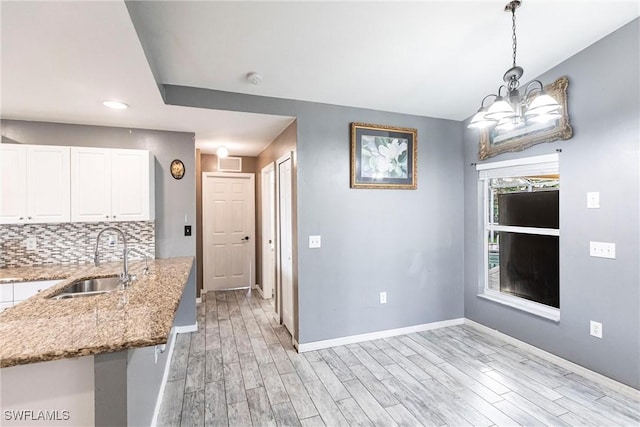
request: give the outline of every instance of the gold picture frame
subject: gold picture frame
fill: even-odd
[[[479,159],[482,160],[507,152],[515,152],[522,151],[537,144],[559,140],[566,140],[571,138],[574,133],[570,124],[567,101],[567,91],[569,82],[568,77],[564,76],[544,87],[548,94],[555,98],[562,107],[560,118],[543,128],[540,127],[526,126],[515,131],[500,132],[493,129],[483,129],[480,134],[479,149]]]
[[[361,123],[351,123],[351,188],[382,189],[417,189],[417,129],[407,128]]]

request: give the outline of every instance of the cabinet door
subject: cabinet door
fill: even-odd
[[[51,287],[61,282],[61,280],[49,280],[45,281],[19,282],[12,284],[14,285],[13,289],[14,305],[29,298],[34,295]]]
[[[26,184],[27,178],[26,147],[18,144],[0,144],[0,224],[24,223],[26,219]]]
[[[111,151],[112,171],[112,216],[114,221],[136,221],[153,219],[153,212],[151,191],[153,191],[153,178],[151,174],[153,170],[151,166],[152,157],[149,151],[137,150],[116,149]]]
[[[77,222],[111,221],[111,160],[110,149],[71,147],[71,220]]]
[[[29,145],[27,149],[27,223],[36,223],[70,222],[70,147]]]
[[[0,302],[5,303],[9,302],[13,303],[14,298],[13,291],[13,283],[8,283],[6,284],[0,284]]]
[[[61,282],[61,280],[41,280],[34,282],[18,282],[13,284],[13,305],[17,304],[33,296],[39,292],[41,292]]]

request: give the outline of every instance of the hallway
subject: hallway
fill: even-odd
[[[542,359],[531,353],[465,326],[458,326],[405,335],[299,354],[293,349],[289,332],[275,321],[270,302],[241,290],[209,293],[206,301],[198,305],[199,332],[178,335],[170,372],[157,425],[180,426],[308,426],[371,425],[379,426],[408,425],[638,425],[640,421],[640,402]]]

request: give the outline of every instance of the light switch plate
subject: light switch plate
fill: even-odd
[[[593,321],[590,321],[590,335],[599,338],[603,338],[602,323]]]
[[[588,192],[587,195],[587,208],[592,209],[599,209],[600,207],[599,192]]]
[[[321,236],[317,235],[313,236],[309,236],[309,248],[320,248],[321,246]]]
[[[602,242],[598,242],[590,241],[590,256],[595,257],[614,259],[616,258],[616,254],[615,243]]]

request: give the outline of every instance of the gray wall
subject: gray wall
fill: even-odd
[[[303,343],[463,317],[463,202],[462,125],[458,122],[369,110],[165,85],[166,101],[170,104],[293,116],[297,117],[297,193],[299,342]],[[349,188],[350,122],[360,122],[418,128],[418,190],[357,190]],[[322,235],[322,249],[308,250],[308,235]],[[388,304],[379,305],[380,291],[388,291]]]
[[[190,133],[108,127],[11,120],[1,120],[0,125],[3,142],[26,144],[144,149],[151,151],[155,157],[156,258],[166,258],[180,256],[195,256],[195,150],[194,135]],[[185,306],[181,305],[179,313],[180,325],[194,324],[196,318],[195,307],[195,274],[192,270],[185,294],[194,296]],[[173,179],[169,171],[170,162],[175,159],[180,159],[185,163],[186,175],[180,180]],[[191,237],[183,237],[183,231],[185,216],[194,229]]]
[[[470,163],[478,161],[478,133],[466,131],[464,140],[465,198],[465,316],[471,319],[634,387],[640,388],[640,341],[639,204],[639,133],[639,23],[638,19],[562,63],[540,77],[546,84],[565,74],[569,79],[568,97],[570,118],[574,131],[574,138],[566,141],[538,145],[521,153],[504,154],[488,161],[495,161],[551,153],[561,148],[560,161],[561,184],[560,197],[560,323],[551,322],[477,297],[481,259],[478,220],[477,172]],[[589,257],[589,240],[616,243],[617,259],[612,260]],[[587,191],[600,191],[601,209],[586,209]],[[603,322],[603,340],[589,336],[589,320]]]

